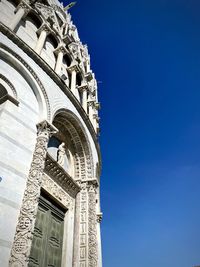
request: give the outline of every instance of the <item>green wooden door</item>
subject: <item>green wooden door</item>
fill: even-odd
[[[63,236],[64,212],[61,207],[60,209],[56,204],[44,197],[40,197],[37,215],[35,225],[32,243],[31,253],[30,254],[28,267],[61,267],[62,250]]]

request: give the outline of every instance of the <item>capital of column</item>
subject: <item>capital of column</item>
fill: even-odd
[[[46,24],[48,23],[43,23],[45,24],[42,24],[40,28],[37,30],[37,34],[40,35],[42,31],[44,31],[48,33],[50,33],[52,31],[51,28]]]
[[[96,110],[99,110],[101,107],[99,102],[96,102],[95,105]]]
[[[93,78],[92,72],[87,72],[85,75],[85,77],[87,81],[91,81]]]
[[[88,106],[95,107],[95,101],[94,100],[91,100],[87,101]]]
[[[54,134],[58,132],[58,129],[53,125],[48,122],[49,121],[44,120],[37,124],[37,133],[38,137],[44,137],[48,138]]]
[[[65,44],[68,45],[72,42],[72,38],[67,34],[66,33],[63,37],[63,39],[62,39]]]
[[[25,0],[22,0],[16,8],[15,13],[16,13],[21,9],[25,10],[24,11],[24,15],[22,16],[26,16],[29,12],[31,10],[31,6],[29,5],[29,1]]]
[[[62,52],[64,56],[67,52],[67,48],[66,50],[65,44],[62,44],[58,46],[54,51],[54,52],[56,56],[61,52]]]
[[[70,66],[66,69],[70,72],[74,72],[72,71],[79,72],[80,72],[80,68],[79,68],[78,64],[74,64]]]
[[[78,87],[78,89],[81,91],[87,91],[88,89],[88,84],[86,83],[83,84]]]
[[[96,214],[97,218],[97,222],[100,223],[101,223],[103,217],[103,213],[101,212]]]

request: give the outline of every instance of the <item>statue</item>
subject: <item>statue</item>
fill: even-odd
[[[65,154],[66,154],[65,151],[65,143],[63,142],[59,145],[58,150],[58,155],[57,159],[58,157],[57,161],[60,165],[61,166],[63,167],[64,166]]]

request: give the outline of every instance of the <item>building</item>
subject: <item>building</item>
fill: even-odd
[[[98,143],[99,123],[98,113],[99,105],[97,97],[97,84],[94,74],[90,68],[90,59],[87,46],[81,43],[76,27],[73,23],[68,10],[72,5],[65,7],[58,0],[1,0],[0,5],[0,178],[0,266],[28,267],[101,267],[101,250],[100,223],[102,216],[100,208],[99,183],[101,164],[100,152]]]

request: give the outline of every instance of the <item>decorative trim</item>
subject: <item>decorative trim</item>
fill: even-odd
[[[6,51],[12,55],[22,63],[27,70],[28,70],[35,80],[40,88],[42,92],[46,103],[47,111],[47,118],[50,122],[51,116],[51,109],[49,100],[45,89],[39,78],[32,68],[16,53],[12,50],[6,46],[2,43],[0,43],[0,48],[4,49]],[[0,24],[0,32],[1,30],[1,22]]]
[[[56,182],[48,176],[49,175],[44,174],[42,180],[42,188],[46,191],[62,204],[62,205],[68,209],[73,209],[74,207],[74,205],[73,198],[69,196],[69,195],[64,189],[63,191],[63,187],[59,186],[57,182]]]
[[[79,235],[80,249],[79,258],[80,266],[82,266],[86,267],[88,262],[88,220],[88,200],[87,187],[87,183],[83,182],[85,183],[81,183],[82,191],[81,189],[80,200],[80,212],[79,216],[80,224],[80,237]]]
[[[46,121],[43,121],[37,125],[38,130],[38,134],[34,153],[28,177],[23,199],[15,235],[10,257],[9,266],[12,267],[26,267],[28,264],[28,258],[31,250],[32,234],[34,227],[36,216],[38,204],[38,199],[40,195],[40,188],[41,188],[43,172],[45,164],[45,160],[47,151],[47,146],[49,137],[57,131],[55,127],[51,125]]]
[[[97,240],[97,229],[96,210],[96,185],[92,184],[89,183],[88,188],[88,258],[89,260],[88,267],[97,267],[98,265],[98,254],[97,247],[98,249]]]
[[[55,181],[72,197],[75,198],[77,194],[80,190],[80,188],[79,186],[64,169],[47,153],[45,165],[45,169],[44,171]]]
[[[4,75],[0,73],[0,79],[1,79],[9,86],[13,93],[14,97],[16,101],[18,100],[17,93],[17,92],[14,86],[9,80],[10,79],[7,79]]]

